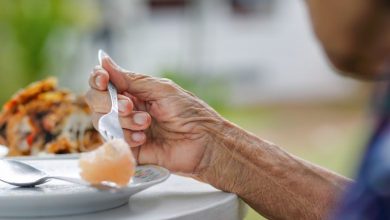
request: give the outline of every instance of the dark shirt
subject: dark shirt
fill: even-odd
[[[390,86],[386,86],[385,90],[382,97],[379,102],[376,102],[376,106],[375,115],[376,115],[374,132],[368,143],[355,183],[349,189],[342,200],[340,208],[336,213],[334,219],[341,220],[375,220],[390,219]]]

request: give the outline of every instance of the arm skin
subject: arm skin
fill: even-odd
[[[261,139],[243,130],[229,122],[225,121],[217,128],[208,128],[215,139],[207,149],[213,149],[206,153],[198,168],[195,176],[200,180],[209,183],[215,187],[222,190],[235,193],[254,209],[270,219],[297,219],[304,220],[325,219],[334,206],[339,196],[352,181],[327,170],[309,163],[286,152],[277,146]]]

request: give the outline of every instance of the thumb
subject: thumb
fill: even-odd
[[[178,86],[174,84],[171,80],[158,78],[142,74],[137,73],[133,73],[129,71],[125,70],[118,65],[106,54],[103,58],[102,63],[102,67],[108,72],[110,81],[112,82],[120,93],[127,92],[134,96],[143,101],[147,101],[156,100],[178,92]]]
[[[114,85],[120,93],[127,91],[128,85],[125,80],[125,75],[127,72],[118,65],[105,53],[103,53],[102,62],[102,66],[108,73],[110,82],[114,84]]]

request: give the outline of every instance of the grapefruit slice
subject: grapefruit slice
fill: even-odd
[[[81,170],[80,175],[83,179],[90,183],[95,184],[105,181],[116,183],[117,185],[122,187],[127,185],[135,173],[135,161],[129,146],[124,140],[119,139],[115,139],[105,143],[98,148],[90,152],[82,153],[79,162],[79,166]]]

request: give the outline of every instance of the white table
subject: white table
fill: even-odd
[[[208,185],[188,178],[172,175],[166,181],[160,184],[134,195],[129,199],[129,203],[125,205],[115,209],[88,214],[70,216],[39,218],[43,220],[86,220],[90,219],[97,220],[106,220],[161,219],[174,219],[205,220],[209,219],[218,220],[235,220],[242,219],[246,213],[246,208],[243,202],[234,194],[222,192]],[[19,220],[19,218],[12,218],[12,220]],[[6,218],[0,218],[2,220]]]

